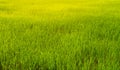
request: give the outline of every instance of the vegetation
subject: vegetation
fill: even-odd
[[[114,1],[110,0],[110,1],[105,0],[105,1],[101,0],[97,1],[93,0],[89,1],[88,0],[82,1],[48,1],[40,1],[36,0],[32,1],[24,0],[16,1],[18,0],[1,0],[0,3],[0,70],[120,70],[120,11],[119,9],[120,5],[120,1]]]

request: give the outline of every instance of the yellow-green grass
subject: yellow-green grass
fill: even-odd
[[[120,12],[119,8],[120,4],[120,1],[115,1],[111,0],[109,1],[105,0],[105,1],[101,0],[97,1],[93,0],[89,1],[88,0],[80,1],[76,0],[76,1],[69,0],[71,1],[61,1],[49,0],[45,1],[39,0],[29,0],[31,1],[25,0],[19,0],[21,1],[13,0],[1,0],[0,3],[0,70],[120,70],[120,36]]]

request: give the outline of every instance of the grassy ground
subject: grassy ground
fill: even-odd
[[[0,70],[120,70],[120,9],[119,11],[120,5],[120,1],[114,1],[110,0],[110,1],[105,0],[105,1],[101,0],[97,1],[93,0],[89,1],[42,1],[34,0],[36,1],[29,0],[31,1],[23,0],[19,1],[15,0],[10,0],[12,1],[6,0],[1,0],[0,3]]]

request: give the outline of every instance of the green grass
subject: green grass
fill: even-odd
[[[9,2],[2,2],[1,0],[0,5],[0,70],[120,70],[120,18],[119,1],[117,2],[110,2],[100,3],[100,4],[96,2],[94,3],[83,4],[82,7],[78,4],[75,3],[77,2],[71,2],[67,4],[66,3],[68,2],[61,3],[58,6],[57,4],[59,3],[55,3],[56,5],[53,5],[53,3],[46,3],[42,5],[38,5],[36,6],[37,3],[34,5],[30,3],[26,4],[26,2],[22,5],[20,2],[17,6],[17,4],[13,4]],[[55,9],[57,8],[53,6],[57,6],[61,9]],[[43,6],[45,6],[45,9],[43,9]],[[50,8],[53,7],[54,9]]]

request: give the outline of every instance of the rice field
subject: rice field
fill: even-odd
[[[120,1],[116,0],[90,0],[92,1],[86,0],[57,0],[59,1],[53,0],[45,0],[47,1],[39,0],[18,0],[20,1],[14,0],[0,0],[0,70],[120,70],[120,8]]]

